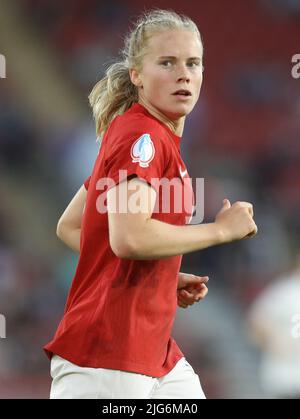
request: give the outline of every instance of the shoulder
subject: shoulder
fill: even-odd
[[[135,142],[145,135],[147,135],[155,145],[157,147],[164,149],[167,144],[165,131],[159,122],[149,117],[141,112],[131,113],[126,112],[126,113],[115,118],[110,127],[107,137],[107,144],[112,147],[119,146],[122,144],[126,145],[126,144]]]

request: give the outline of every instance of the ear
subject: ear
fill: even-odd
[[[140,78],[140,76],[137,70],[132,68],[128,70],[130,71],[129,72],[130,78],[133,84],[137,87],[143,87],[142,82]]]

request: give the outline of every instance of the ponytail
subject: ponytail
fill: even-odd
[[[101,137],[104,133],[115,116],[122,114],[131,107],[133,103],[138,101],[137,89],[131,82],[129,74],[129,69],[125,61],[113,63],[107,70],[105,77],[96,84],[89,96],[89,101],[92,108],[96,126],[96,135]]]

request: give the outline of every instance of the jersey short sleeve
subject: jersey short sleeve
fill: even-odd
[[[86,190],[88,190],[91,177],[90,175],[84,182],[83,184]]]
[[[116,130],[111,134],[106,147],[105,165],[107,177],[113,180],[114,186],[126,178],[136,176],[144,180],[153,187],[158,193],[158,180],[163,177],[165,169],[168,163],[168,152],[161,133],[153,127],[147,125],[144,127],[133,127],[129,129],[125,127],[124,131],[120,128]]]

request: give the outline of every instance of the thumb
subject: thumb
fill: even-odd
[[[231,205],[230,201],[226,198],[224,199],[223,200],[223,206],[227,207],[226,208],[226,209],[231,207]]]
[[[180,280],[181,278],[179,289],[189,286],[194,286],[192,285],[200,284],[204,283],[204,284],[208,282],[209,278],[208,276],[203,276],[203,277],[192,274],[182,274],[181,272]]]
[[[220,213],[221,213],[227,210],[231,207],[231,204],[229,200],[225,198],[224,200],[223,198],[223,206],[221,210],[220,209]]]
[[[202,283],[200,284],[205,284],[209,281],[209,277],[207,276],[197,276],[195,277],[199,280],[196,282]]]
[[[185,285],[189,286],[189,285],[193,287],[198,285],[205,284],[209,281],[209,277],[207,276],[203,276],[191,275],[191,276],[187,284]]]

